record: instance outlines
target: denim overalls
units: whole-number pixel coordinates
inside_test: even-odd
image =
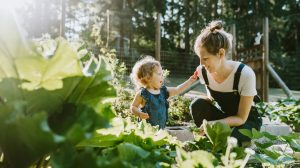
[[[160,94],[153,94],[149,92],[146,88],[141,88],[141,95],[145,100],[146,102],[144,107],[140,109],[143,110],[141,111],[149,114],[149,119],[145,120],[149,123],[153,126],[154,126],[158,125],[160,129],[161,129],[165,128],[167,119],[168,119],[168,109],[169,105],[167,100],[169,96],[166,86],[162,86],[160,89]]]
[[[206,69],[202,67],[202,74],[207,88],[210,92],[214,100],[218,103],[221,108],[221,110],[216,107],[212,105],[212,103],[207,100],[203,99],[198,99],[193,101],[190,107],[193,117],[197,126],[201,126],[203,119],[210,121],[212,120],[216,120],[236,115],[238,111],[240,99],[240,95],[238,91],[238,86],[241,73],[242,70],[245,65],[241,63],[238,68],[235,74],[234,79],[233,88],[234,92],[221,92],[212,90],[209,86]],[[259,131],[262,124],[262,120],[255,106],[252,106],[247,119],[245,123],[241,126],[233,127],[233,130],[231,136],[238,139],[239,143],[246,141],[250,141],[250,139],[242,134],[237,130],[241,129],[245,129],[252,130],[252,127]],[[255,96],[255,100],[257,100],[257,96]]]

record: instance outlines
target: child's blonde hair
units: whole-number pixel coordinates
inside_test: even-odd
[[[136,88],[145,87],[146,87],[149,81],[149,78],[152,77],[153,74],[156,67],[161,67],[161,66],[160,62],[156,60],[151,56],[147,56],[142,59],[136,62],[134,66],[130,75],[130,77],[133,83],[135,84]]]

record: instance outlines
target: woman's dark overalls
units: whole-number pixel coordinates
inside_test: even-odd
[[[196,124],[199,128],[202,124],[203,118],[209,121],[222,119],[227,117],[237,115],[240,100],[240,96],[238,90],[239,81],[242,69],[245,65],[241,63],[238,68],[235,74],[234,79],[233,88],[234,92],[221,92],[215,91],[209,88],[209,84],[205,68],[202,68],[202,72],[206,87],[210,92],[213,99],[218,103],[221,108],[221,110],[216,107],[212,104],[210,100],[200,98],[193,101],[190,106],[191,113]],[[245,129],[252,130],[252,127],[259,131],[262,124],[262,120],[260,116],[257,111],[256,107],[252,106],[247,120],[242,126],[234,127],[231,136],[237,138],[240,145],[244,142],[250,141],[250,139],[242,134],[237,130],[241,129]]]

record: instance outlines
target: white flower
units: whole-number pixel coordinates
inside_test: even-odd
[[[86,49],[83,49],[78,52],[78,57],[79,59],[85,56],[88,52]]]
[[[241,164],[240,168],[244,168],[250,157],[250,155],[254,155],[255,153],[255,151],[250,148],[246,148],[245,151],[247,154],[243,161],[242,166]]]
[[[237,139],[233,137],[228,137],[227,139],[228,145],[233,146],[233,147],[237,146]]]
[[[255,151],[250,148],[246,148],[245,151],[246,153],[250,155],[254,155],[255,153]]]
[[[237,139],[233,137],[227,137],[227,143],[228,143],[225,154],[224,161],[225,162],[223,162],[225,166],[228,166],[229,164],[230,157],[230,155],[231,157],[230,152],[232,148],[233,147],[237,146]]]
[[[233,152],[231,153],[230,154],[230,159],[235,159],[237,157],[237,153]]]
[[[56,40],[50,38],[52,37],[48,34],[43,34],[41,38],[35,39],[33,41],[36,46],[37,52],[39,52],[43,57],[48,59],[52,57],[54,54],[57,48],[57,44]]]

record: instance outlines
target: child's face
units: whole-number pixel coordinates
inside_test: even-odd
[[[163,72],[161,67],[159,66],[155,67],[155,68],[151,78],[150,79],[149,83],[149,87],[153,89],[158,89],[162,86],[163,82]]]

